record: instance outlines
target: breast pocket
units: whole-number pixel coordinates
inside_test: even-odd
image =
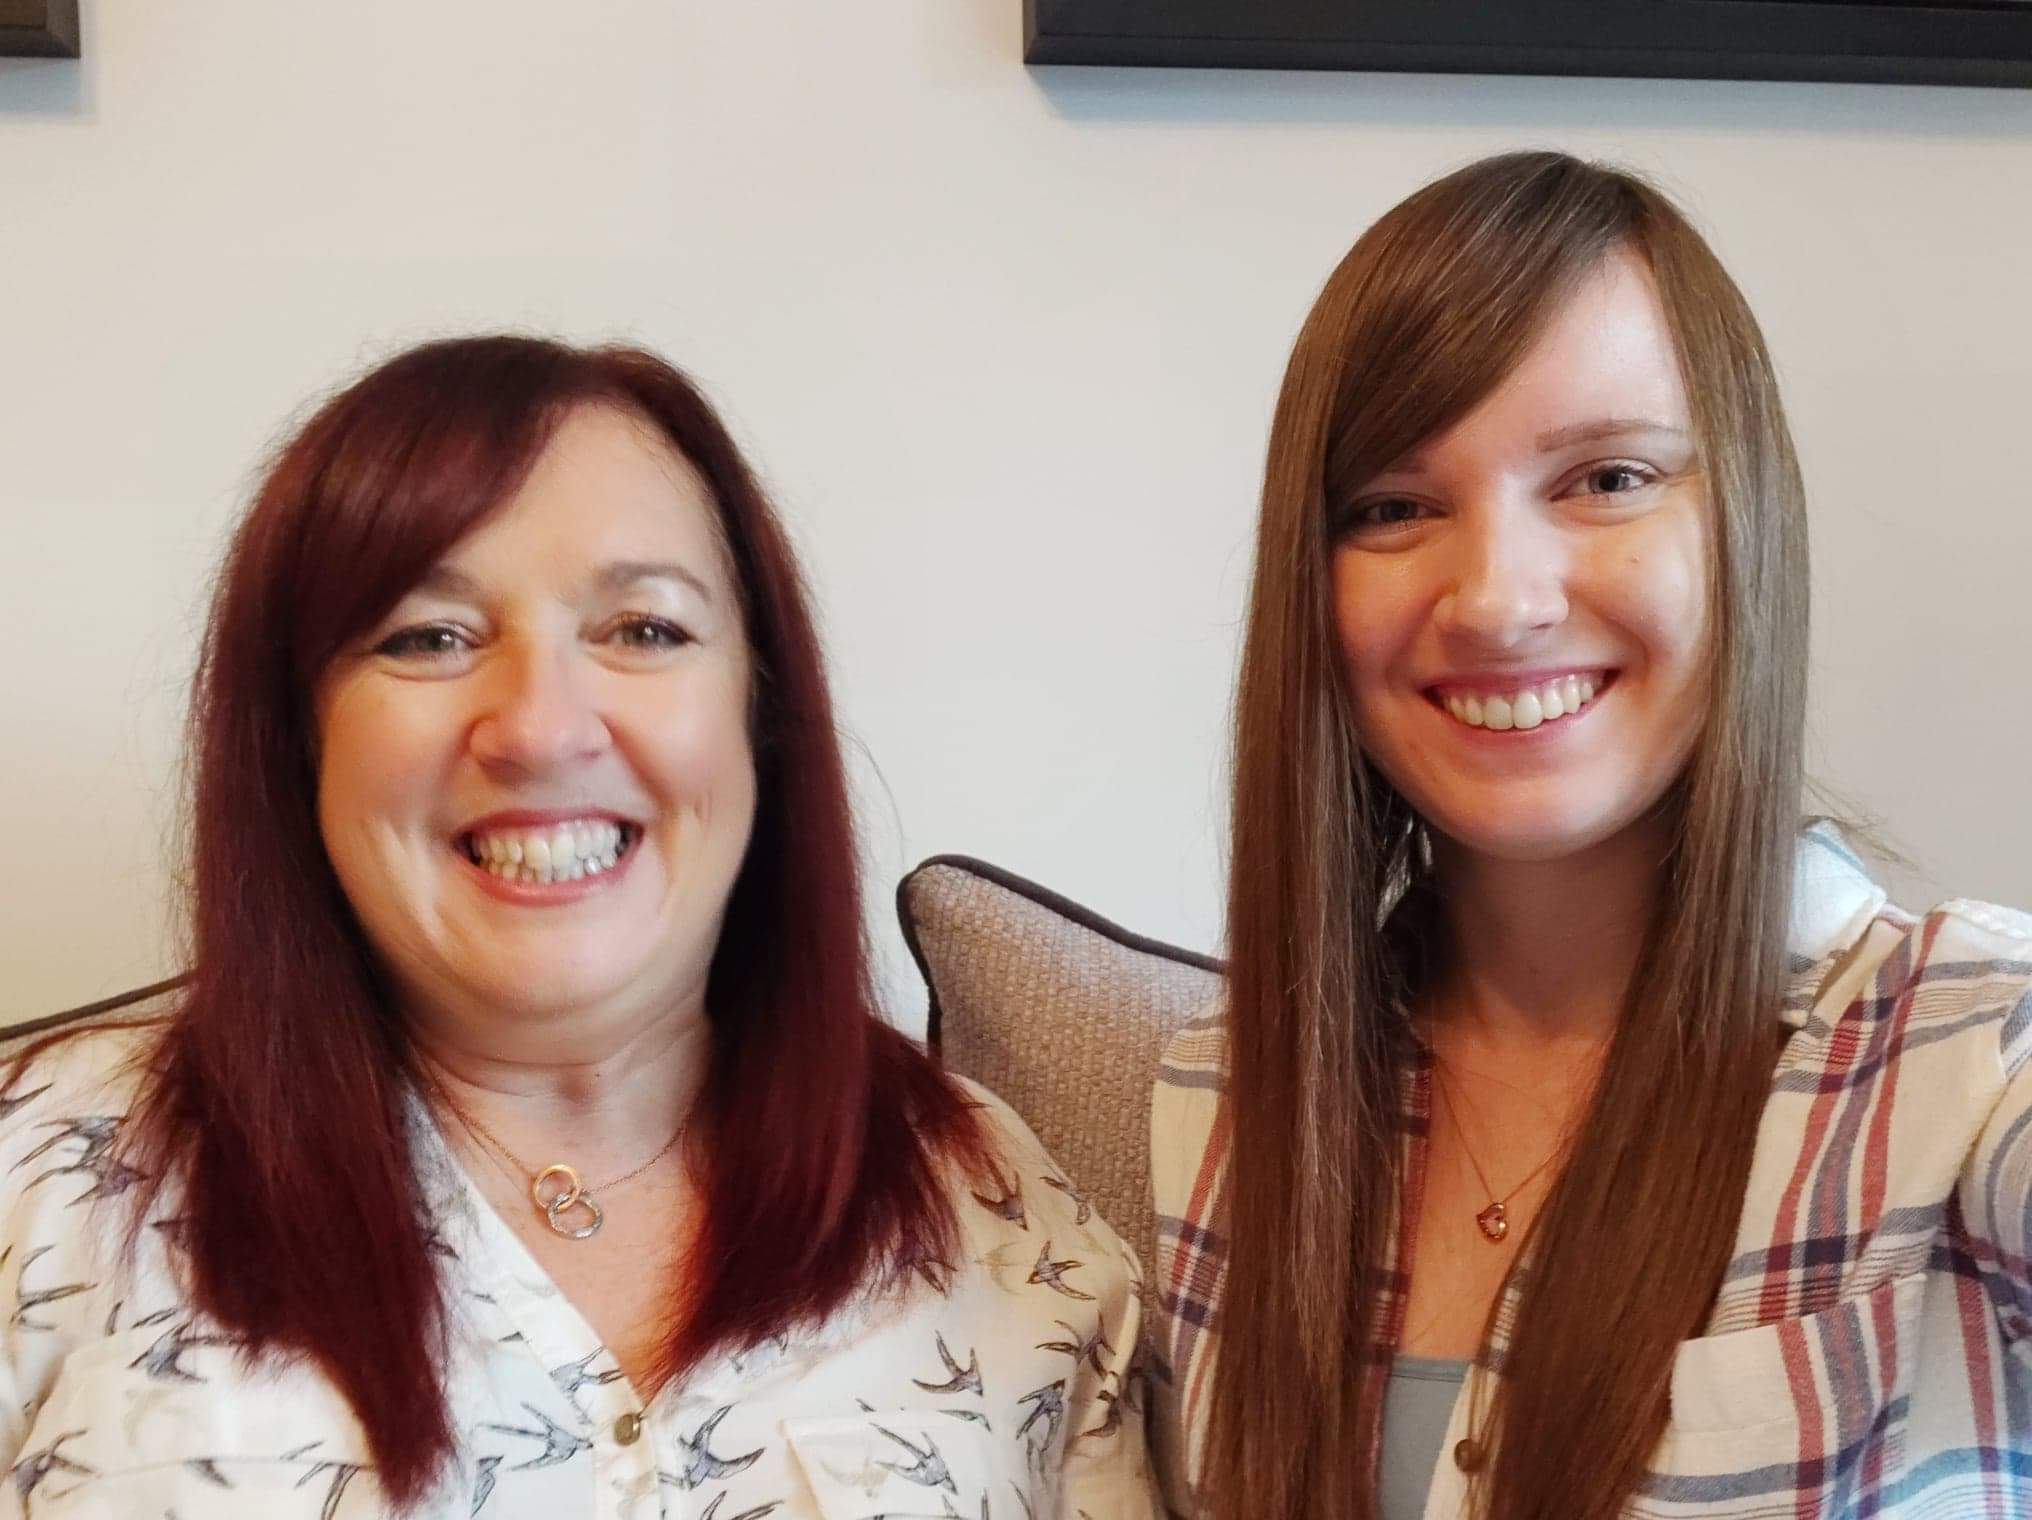
[[[1023,1508],[1034,1503],[1027,1473],[1011,1462],[979,1423],[935,1410],[898,1409],[845,1417],[785,1421],[785,1434],[825,1520],[943,1520],[1001,1512],[1020,1494]]]
[[[34,1422],[0,1501],[0,1516],[23,1514],[39,1520],[121,1520],[167,1512],[210,1520],[268,1520],[300,1514],[332,1520],[386,1513],[363,1438],[344,1398],[316,1371],[296,1364],[244,1366],[236,1348],[203,1326],[180,1317],[148,1323],[80,1347],[68,1357]]]
[[[1675,1359],[1671,1381],[1672,1413],[1639,1499],[1629,1513],[1647,1520],[1785,1515],[1796,1520],[1874,1513],[1902,1470],[1919,1321],[1928,1274],[1920,1270],[1812,1315],[1686,1342]]]

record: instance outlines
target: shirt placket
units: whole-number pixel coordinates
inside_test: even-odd
[[[590,1513],[599,1520],[688,1520],[688,1512],[659,1478],[657,1441],[651,1419],[606,1347],[509,1227],[440,1146],[439,1159],[447,1170],[439,1211],[441,1226],[476,1296],[502,1320],[516,1339],[492,1347],[488,1355],[526,1358],[533,1385],[547,1390],[554,1418],[587,1447],[590,1464]]]

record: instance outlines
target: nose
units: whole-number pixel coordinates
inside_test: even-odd
[[[1495,504],[1461,513],[1452,541],[1453,563],[1435,615],[1443,631],[1456,638],[1496,650],[1511,650],[1537,633],[1560,624],[1567,615],[1568,550],[1557,527],[1524,504]]]
[[[580,669],[574,651],[534,643],[498,651],[483,687],[483,705],[468,737],[472,754],[489,769],[529,774],[550,772],[599,755],[612,743],[608,728],[593,699],[589,672]]]

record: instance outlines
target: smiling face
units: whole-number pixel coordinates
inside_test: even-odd
[[[479,1025],[583,1011],[641,1017],[700,1004],[722,914],[744,854],[756,803],[748,728],[749,656],[732,572],[704,482],[647,424],[609,407],[582,407],[563,419],[517,494],[462,541],[383,620],[334,661],[317,686],[320,831],[341,885],[408,1010]]]
[[[1544,861],[1566,857],[1616,836],[1648,813],[1685,768],[1707,713],[1709,513],[1675,349],[1647,268],[1630,253],[1616,253],[1570,297],[1512,373],[1464,419],[1360,487],[1338,522],[1333,562],[1335,616],[1363,751],[1438,833],[1461,848],[1496,859]]]

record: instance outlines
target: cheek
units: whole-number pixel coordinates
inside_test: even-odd
[[[1676,689],[1692,689],[1704,681],[1711,634],[1705,541],[1696,525],[1658,536],[1660,540],[1619,557],[1610,593],[1618,620],[1636,636],[1655,678]]]
[[[700,811],[716,818],[728,810],[740,815],[752,811],[755,782],[745,690],[738,682],[716,681],[706,689],[690,688],[662,706],[643,735],[654,757],[649,762],[670,800],[690,811]]]
[[[317,745],[318,814],[328,848],[340,849],[348,836],[355,833],[387,778],[387,773],[371,762],[378,744],[369,739],[385,736],[384,706],[356,690],[342,690],[319,703]]]
[[[1334,564],[1334,623],[1344,676],[1357,709],[1378,696],[1392,664],[1408,651],[1418,627],[1415,602],[1402,577],[1382,573],[1362,556],[1342,553]]]
[[[375,833],[428,810],[434,795],[432,782],[444,744],[440,725],[430,724],[412,702],[393,701],[369,688],[358,687],[336,691],[318,702],[317,810],[323,840],[335,861],[362,849]]]

